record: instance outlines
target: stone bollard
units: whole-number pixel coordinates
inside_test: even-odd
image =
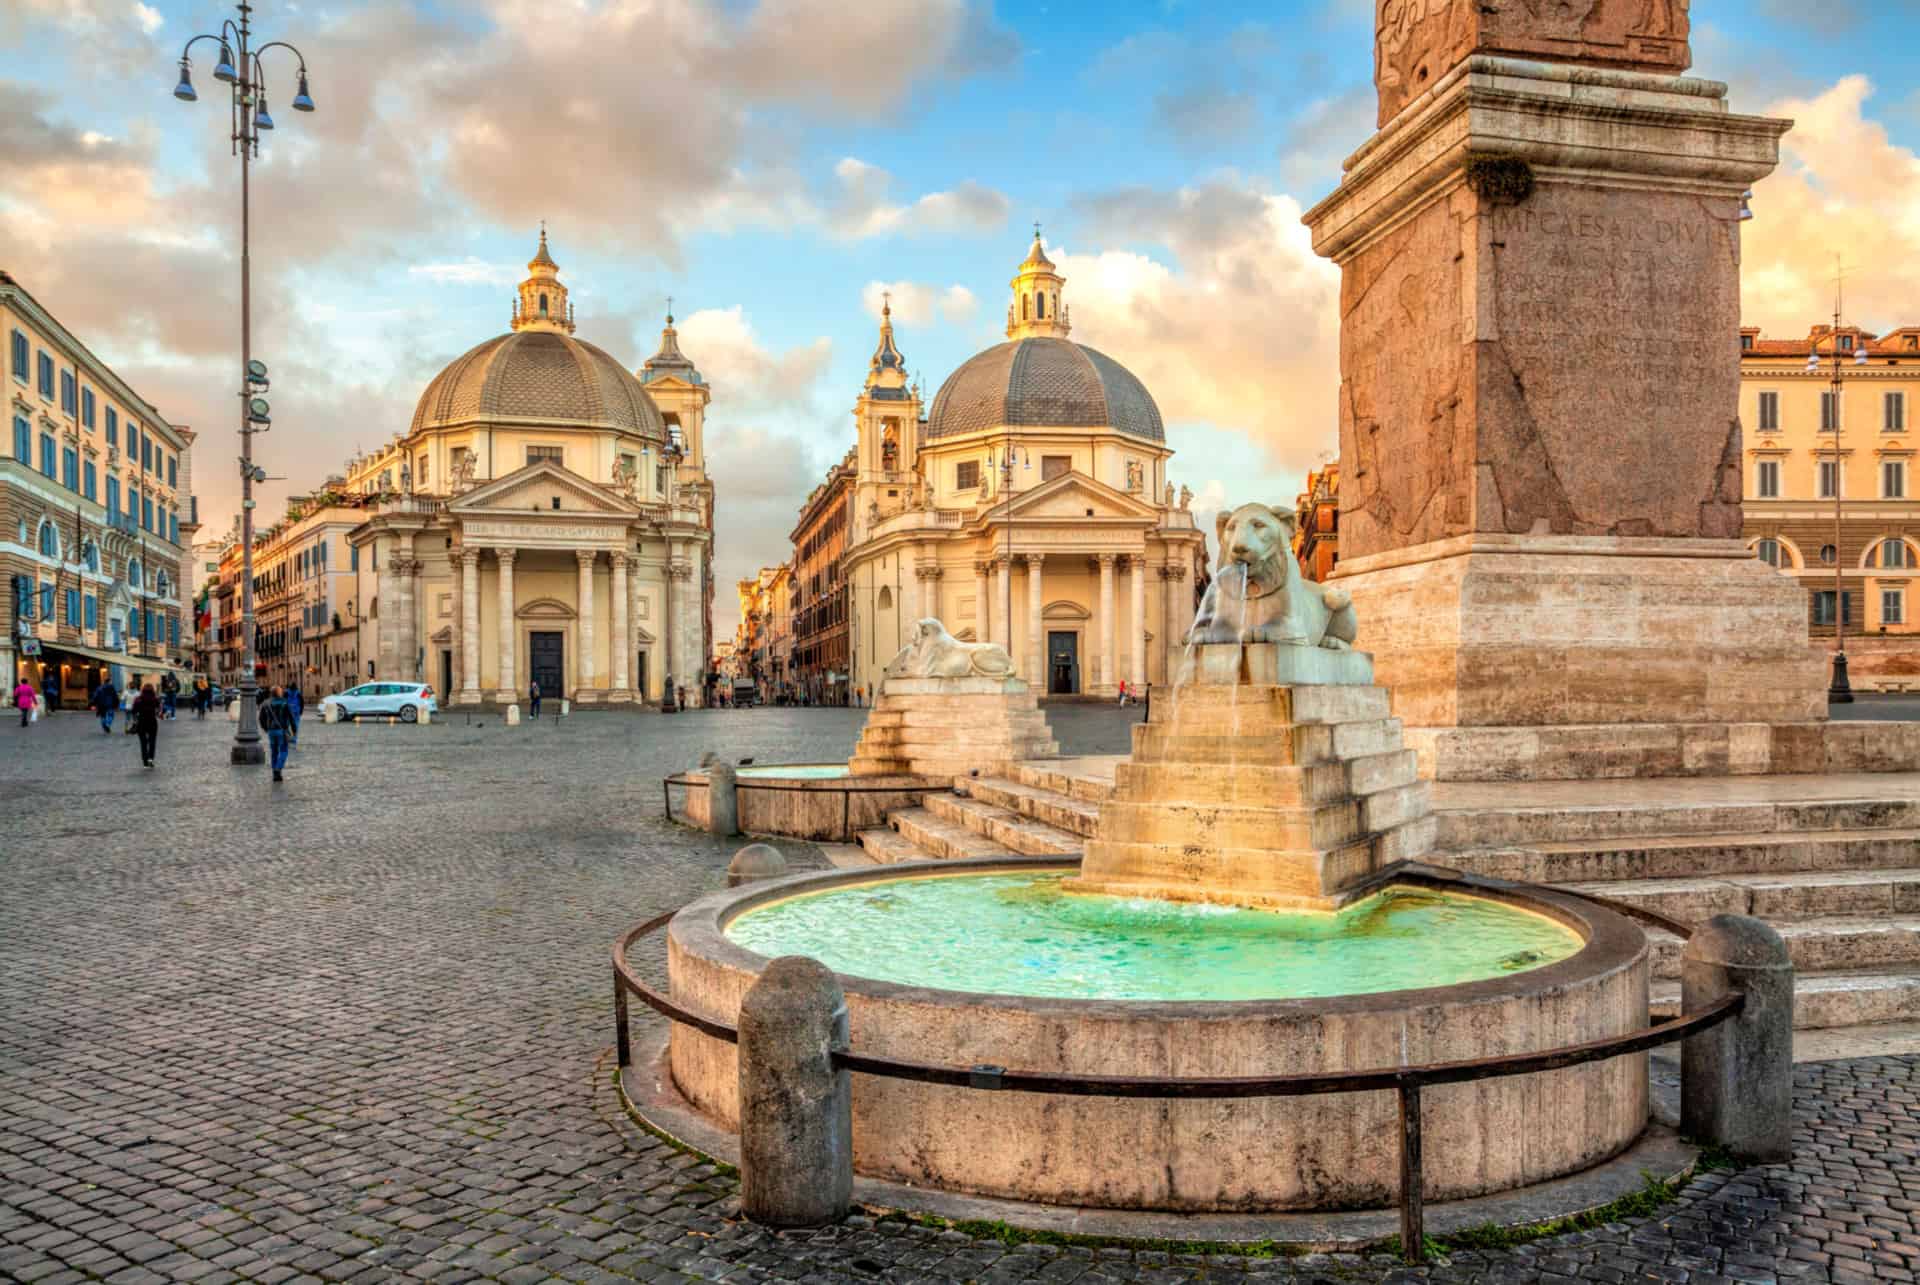
[[[521,713],[520,706],[516,703],[508,706],[506,712],[505,719],[507,726],[518,726],[521,721]]]
[[[341,718],[341,707],[337,704],[324,704],[323,708],[323,722],[327,724],[337,724]]]
[[[560,716],[564,718],[571,713],[570,700],[562,699],[560,702]]]
[[[738,1100],[742,1212],[752,1221],[775,1227],[814,1226],[845,1219],[851,1206],[852,1171],[850,1075],[832,1065],[831,1052],[848,1048],[849,1026],[844,995],[835,975],[816,959],[787,955],[772,961],[744,996],[738,1016]]]
[[[431,723],[432,719],[431,711],[423,706],[419,709],[417,719],[418,724],[423,725],[427,725]]]
[[[737,778],[735,768],[730,764],[715,762],[707,768],[708,783],[709,833],[716,837],[726,838],[739,833],[737,799]]]
[[[1704,1144],[1722,1146],[1742,1160],[1760,1163],[1786,1162],[1792,1155],[1792,1044],[1795,974],[1786,945],[1776,931],[1757,918],[1720,914],[1697,928],[1687,943],[1682,958],[1682,1011],[1697,1011],[1733,993],[1745,994],[1745,1004],[1739,1014],[1685,1041],[1682,1054],[1682,1133]]]
[[[764,843],[754,843],[740,849],[731,860],[727,872],[727,886],[733,888],[745,883],[783,876],[789,871],[784,857],[776,848]]]
[[[240,708],[241,700],[237,698],[228,703],[226,709],[228,722],[238,722],[240,718]]]

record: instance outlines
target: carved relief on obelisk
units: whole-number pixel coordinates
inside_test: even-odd
[[[1688,0],[1376,0],[1376,82],[1381,126],[1467,56],[1482,53],[1672,73],[1684,71],[1690,64]]]

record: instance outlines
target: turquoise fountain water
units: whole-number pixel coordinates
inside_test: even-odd
[[[848,764],[829,764],[753,765],[737,769],[738,778],[815,779],[838,779],[849,775]]]
[[[1060,872],[900,878],[799,896],[747,911],[726,925],[730,940],[761,955],[807,954],[844,974],[948,990],[1043,997],[1202,1001],[1319,997],[1448,985],[1524,971],[1568,957],[1582,948],[1582,937],[1551,918],[1492,900],[1393,887],[1337,913],[1289,913],[1063,892]]]

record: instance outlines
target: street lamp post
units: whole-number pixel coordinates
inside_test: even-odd
[[[250,4],[240,0],[238,23],[223,19],[220,34],[200,34],[187,41],[179,61],[180,79],[174,90],[175,97],[186,102],[198,101],[190,76],[190,51],[198,41],[216,41],[220,57],[212,75],[230,86],[231,143],[241,165],[241,366],[239,383],[242,499],[241,639],[240,718],[229,761],[236,765],[259,765],[266,761],[258,727],[253,595],[253,485],[265,475],[253,465],[251,436],[269,427],[268,404],[260,395],[268,386],[266,366],[252,358],[250,347],[250,160],[258,155],[259,133],[275,128],[266,101],[266,88],[260,56],[273,48],[287,49],[298,61],[297,90],[290,104],[295,111],[311,112],[316,108],[309,93],[306,63],[298,48],[277,40],[256,47],[251,46]]]
[[[1848,675],[1848,662],[1844,648],[1845,598],[1843,589],[1842,526],[1843,504],[1843,458],[1841,450],[1842,415],[1842,385],[1845,365],[1842,359],[1840,341],[1841,313],[1837,299],[1832,333],[1833,359],[1831,370],[1831,430],[1833,434],[1834,576],[1833,614],[1836,632],[1828,697],[1830,704],[1854,703]],[[1808,372],[1817,374],[1821,365],[1817,343],[1810,350],[1807,365]],[[1865,365],[1868,357],[1864,346],[1855,343],[1853,361],[1854,365]]]

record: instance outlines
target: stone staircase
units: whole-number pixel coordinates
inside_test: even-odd
[[[1098,819],[1098,799],[1111,789],[1111,781],[1072,773],[1042,762],[1013,764],[1006,776],[957,777],[953,794],[925,796],[921,806],[893,811],[888,818],[889,828],[863,831],[859,836],[860,845],[877,863],[890,864],[902,861],[1019,855],[1042,856],[1078,856]]]
[[[1435,788],[1439,827],[1433,863],[1500,878],[1554,884],[1646,908],[1694,924],[1722,913],[1752,914],[1770,922],[1786,940],[1799,973],[1796,1025],[1804,1029],[1920,1020],[1920,780],[1903,776],[1828,776],[1444,785]],[[1655,1011],[1678,1011],[1681,942],[1655,932]]]

